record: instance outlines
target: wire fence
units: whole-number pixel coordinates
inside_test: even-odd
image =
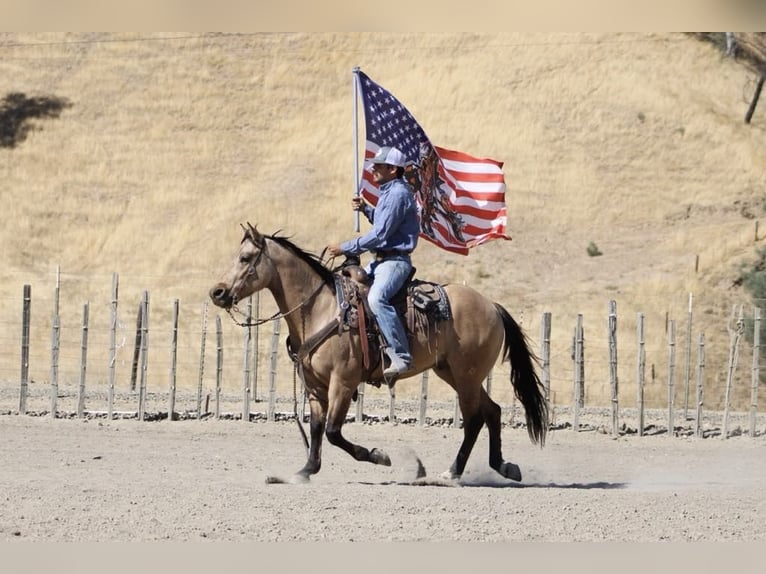
[[[0,303],[0,407],[6,412],[76,416],[136,417],[142,420],[217,417],[274,420],[285,417],[306,418],[306,398],[284,345],[285,333],[280,319],[252,328],[241,328],[204,299],[185,305],[161,288],[161,296],[134,287],[121,295],[119,275],[115,273],[79,305],[71,301],[82,279],[57,272],[54,279],[39,286],[23,285],[18,295]],[[601,318],[574,312],[555,316],[548,311],[536,316],[525,310],[516,313],[540,362],[540,374],[553,415],[567,413],[573,428],[582,428],[588,412],[602,412],[610,422],[604,425],[610,433],[621,433],[620,419],[628,411],[637,413],[636,429],[641,434],[647,426],[646,412],[675,432],[689,424],[695,434],[704,435],[704,412],[722,412],[716,425],[728,436],[730,416],[745,417],[746,432],[758,435],[760,375],[760,309],[734,305],[727,323],[708,333],[698,332],[693,315],[693,297],[688,295],[688,310],[675,320],[667,312],[618,314],[617,301],[607,301]],[[362,421],[368,418],[461,424],[454,392],[428,373],[398,382],[393,390],[362,385],[350,418]],[[511,422],[524,420],[510,384],[510,364],[498,362],[484,384],[491,397],[502,406]],[[240,307],[251,317],[269,316],[277,310],[271,297],[256,295]],[[712,345],[729,360],[710,361]]]

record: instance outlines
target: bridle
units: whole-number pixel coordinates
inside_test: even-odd
[[[252,225],[249,230],[242,225],[245,235],[243,242],[249,239],[255,247],[259,249],[258,254],[249,262],[248,267],[243,279],[240,283],[239,289],[234,293],[232,293],[232,306],[226,309],[233,322],[240,327],[252,327],[259,326],[277,319],[285,318],[306,305],[321,289],[325,285],[321,281],[317,288],[307,297],[297,305],[291,309],[285,312],[279,311],[267,318],[260,318],[253,320],[241,321],[236,318],[233,312],[235,311],[242,316],[246,315],[236,306],[239,300],[237,296],[242,287],[247,282],[244,280],[252,276],[258,277],[256,268],[265,250],[265,239],[260,245],[256,240],[254,235]]]

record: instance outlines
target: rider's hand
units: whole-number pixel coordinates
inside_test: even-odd
[[[352,199],[352,209],[355,211],[360,211],[362,210],[364,205],[364,201],[361,196],[354,196]]]
[[[333,244],[329,244],[326,248],[327,252],[333,257],[343,255],[343,251],[340,246],[340,244],[335,243]]]

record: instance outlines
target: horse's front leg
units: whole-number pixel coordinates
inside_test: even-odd
[[[312,394],[309,395],[310,417],[310,441],[308,457],[307,461],[303,468],[294,475],[292,482],[299,483],[308,482],[310,476],[318,473],[321,468],[321,458],[322,442],[325,429],[327,409],[325,404],[318,398]]]
[[[358,461],[369,462],[386,466],[391,466],[391,460],[385,452],[377,448],[369,449],[348,441],[342,434],[341,430],[345,420],[356,385],[337,380],[332,380],[330,387],[326,434],[329,442],[345,451]]]

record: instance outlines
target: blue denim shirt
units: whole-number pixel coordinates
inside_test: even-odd
[[[341,243],[341,248],[347,255],[357,255],[365,251],[390,250],[412,251],[416,247],[420,231],[420,225],[417,205],[411,187],[402,179],[395,179],[381,185],[378,203],[374,208],[364,203],[362,212],[372,224],[372,228],[362,236]]]

